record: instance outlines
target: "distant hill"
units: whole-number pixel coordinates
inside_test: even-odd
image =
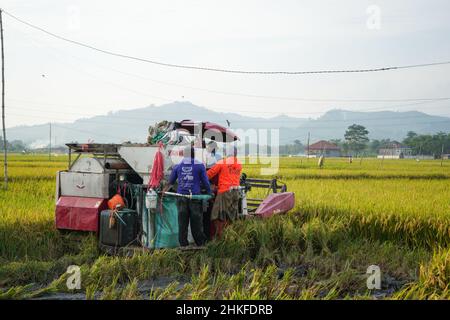
[[[408,131],[414,131],[419,134],[433,134],[441,131],[450,132],[450,118],[446,117],[436,116],[429,115],[425,113],[416,111],[398,112],[387,111],[371,112],[356,112],[336,109],[327,112],[316,120],[309,120],[293,130],[290,128],[282,129],[280,135],[283,136],[283,141],[292,141],[297,138],[304,142],[306,138],[309,131],[310,132],[312,141],[323,139],[343,139],[344,134],[347,127],[355,123],[365,126],[368,130],[370,139],[381,139],[388,138],[401,141],[406,135]]]
[[[307,133],[311,132],[311,141],[322,139],[342,139],[347,127],[354,123],[363,125],[369,130],[371,139],[389,138],[399,140],[403,139],[408,131],[413,131],[423,134],[441,131],[450,132],[450,118],[429,115],[421,112],[412,111],[406,112],[392,112],[388,111],[376,112],[357,112],[341,110],[330,110],[317,119],[296,118],[284,115],[268,118],[251,117],[232,113],[227,113],[218,112],[186,102],[175,102],[169,104],[112,112],[106,115],[80,119],[70,123],[52,123],[52,131],[58,145],[74,141],[85,142],[90,139],[96,142],[121,142],[125,141],[142,142],[146,140],[148,126],[160,120],[177,120],[190,119],[202,121],[211,121],[226,126],[226,120],[230,121],[232,129],[243,129],[276,128],[280,129],[280,144],[290,143],[297,139],[306,144]],[[43,125],[21,126],[8,128],[8,140],[21,140],[35,147],[40,147],[48,144],[48,124]]]

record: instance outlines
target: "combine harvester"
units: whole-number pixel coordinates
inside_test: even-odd
[[[178,217],[176,198],[180,196],[174,192],[162,193],[162,189],[167,181],[172,169],[183,157],[183,150],[188,144],[200,142],[199,148],[195,147],[195,157],[202,160],[205,147],[205,134],[214,132],[215,136],[210,136],[211,140],[233,142],[239,139],[231,130],[210,122],[196,122],[186,120],[179,122],[163,122],[149,129],[149,138],[147,144],[97,144],[93,143],[83,144],[72,143],[67,145],[69,149],[69,161],[68,170],[57,172],[55,221],[57,230],[88,231],[99,234],[99,244],[102,250],[112,254],[132,252],[137,249],[178,248]],[[286,186],[275,179],[270,180],[260,179],[249,179],[242,173],[240,191],[239,218],[256,217],[267,218],[274,214],[285,213],[294,207],[294,194],[287,191]],[[150,187],[150,182],[154,165],[160,169],[163,162],[163,176],[158,186]],[[247,194],[251,188],[265,188],[266,199],[248,199]],[[205,212],[210,204],[209,195],[201,195]],[[189,242],[193,243],[192,235]]]

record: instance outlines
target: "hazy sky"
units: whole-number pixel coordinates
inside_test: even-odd
[[[2,0],[0,6],[11,14],[60,35],[101,48],[126,54],[170,63],[253,70],[295,70],[348,69],[403,65],[450,60],[450,4],[449,0],[344,1],[256,0],[128,1],[114,2],[110,1],[22,0]],[[333,107],[354,110],[418,110],[433,114],[450,116],[450,101],[411,105],[415,102],[323,102],[249,97],[211,92],[218,91],[255,95],[309,99],[408,99],[450,97],[450,65],[378,73],[287,76],[237,75],[168,68],[112,57],[64,42],[32,29],[4,15],[7,121],[7,126],[71,120],[121,109],[128,109],[184,100],[218,111],[231,111],[249,115],[268,117],[283,113],[299,117],[316,117]]]

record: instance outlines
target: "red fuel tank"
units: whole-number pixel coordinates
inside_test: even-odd
[[[98,232],[100,211],[107,209],[107,199],[66,196],[61,196],[57,201],[55,213],[56,217],[56,228],[61,229],[83,231],[91,231]]]

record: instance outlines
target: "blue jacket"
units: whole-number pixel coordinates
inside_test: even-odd
[[[187,158],[183,158],[181,162],[173,168],[172,172],[169,178],[169,184],[174,184],[177,179],[178,183],[177,193],[184,194],[191,194],[196,195],[201,194],[201,184],[205,188],[208,193],[212,193],[211,192],[209,181],[206,174],[206,170],[204,164],[198,161]]]

